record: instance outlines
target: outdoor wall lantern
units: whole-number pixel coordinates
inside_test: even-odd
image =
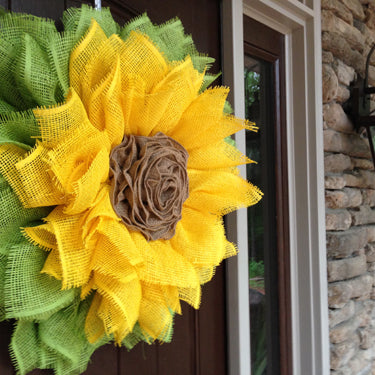
[[[368,77],[370,58],[375,49],[375,44],[371,49],[366,59],[365,78],[359,77],[351,89],[351,95],[346,104],[346,112],[351,119],[358,133],[364,133],[364,128],[368,138],[374,166],[375,168],[375,153],[374,148],[375,126],[375,109],[371,110],[370,106],[371,102],[370,100],[371,94],[375,94],[375,87],[368,87]]]

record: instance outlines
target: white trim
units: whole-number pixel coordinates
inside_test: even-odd
[[[228,375],[247,375],[251,374],[250,345],[250,323],[249,306],[247,232],[247,209],[242,209],[228,216],[226,222],[228,230],[228,239],[236,243],[240,251],[237,257],[232,258],[227,261],[227,310],[228,332]],[[231,91],[229,100],[233,105],[234,113],[239,117],[244,118],[244,87],[243,78],[244,64],[243,33],[243,13],[242,0],[223,0],[223,47],[223,77],[225,84],[235,89]],[[237,146],[242,152],[246,154],[245,130],[234,135]],[[242,166],[240,170],[242,175],[246,178],[246,167]],[[234,61],[236,56],[242,57]]]
[[[330,371],[329,366],[329,340],[326,265],[324,190],[323,137],[321,81],[321,35],[320,0],[308,0],[309,7],[296,0],[245,0],[243,10],[246,15],[284,34],[286,42],[286,74],[289,194],[292,316],[293,368],[294,375],[328,375]],[[241,241],[243,228],[238,228],[234,239],[239,241],[240,257],[228,263],[228,288],[229,345],[230,375],[249,375],[250,371],[245,369],[243,362],[244,356],[249,356],[249,347],[238,347],[244,330],[248,330],[247,323],[241,320],[248,312],[239,298],[248,293],[248,286],[244,287],[242,278],[247,277],[241,263],[247,261],[247,248]],[[223,32],[224,52],[224,82],[232,87],[235,113],[243,117],[243,49],[238,45],[243,43],[242,28],[241,0],[223,0],[224,28]],[[243,213],[240,212],[230,220],[233,225],[243,222]],[[239,135],[238,139],[241,143],[243,136]],[[242,335],[236,340],[236,334]],[[238,368],[234,365],[239,360]],[[236,349],[241,353],[235,354]]]

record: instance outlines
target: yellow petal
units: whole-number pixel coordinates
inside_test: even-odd
[[[207,213],[204,209],[196,210],[190,208],[184,205],[182,212],[182,218],[178,223],[176,227],[176,234],[170,241],[173,248],[195,266],[217,266],[223,259],[225,252],[226,241],[223,223],[220,217]],[[189,285],[180,285],[186,287]]]
[[[138,268],[139,277],[142,281],[154,284],[166,285],[182,287],[196,287],[199,283],[199,279],[193,266],[187,259],[172,248],[169,241],[160,240],[147,242],[143,235],[137,232],[130,232],[133,240],[135,244],[138,248],[144,260],[144,265]]]
[[[203,78],[203,74],[199,74],[194,68],[189,57],[184,61],[176,65],[152,90],[150,94],[146,95],[143,108],[139,108],[131,113],[130,121],[138,124],[137,134],[148,136],[161,132],[168,134],[178,123],[183,113],[193,100],[197,97]]]
[[[99,293],[96,293],[91,304],[86,318],[85,325],[85,332],[89,342],[94,343],[104,336],[106,332],[103,320],[98,316],[98,310],[102,302],[103,298]]]
[[[142,283],[142,299],[140,307],[139,318],[138,322],[142,330],[144,331],[155,340],[158,338],[163,342],[163,337],[167,335],[173,322],[173,315],[166,302],[164,294],[162,290],[158,286],[146,283]]]
[[[79,71],[82,90],[82,100],[86,107],[88,106],[88,101],[93,91],[112,72],[116,65],[117,61],[125,45],[118,35],[114,35],[104,40],[98,47],[97,52],[89,57],[80,73]]]
[[[181,314],[181,307],[180,303],[178,287],[170,286],[159,286],[164,295],[165,300],[167,305],[169,309],[176,313]]]
[[[146,93],[150,92],[153,87],[159,82],[160,82],[168,71],[168,66],[167,61],[150,39],[145,35],[135,32],[131,32],[128,38],[126,39],[124,47],[121,52],[121,71],[126,83],[130,77],[136,76],[144,82]]]
[[[63,203],[62,194],[54,183],[50,181],[48,170],[48,165],[44,160],[47,150],[42,145],[38,144],[34,150],[29,155],[21,148],[11,144],[5,144],[0,146],[0,172],[6,179],[18,196],[24,207],[36,207],[54,205]]]
[[[125,257],[131,265],[138,265],[144,261],[138,249],[132,239],[127,228],[121,221],[114,211],[109,196],[110,186],[104,185],[99,193],[94,205],[87,213],[84,219],[84,223],[82,227],[82,235],[85,243],[90,247],[96,247],[96,242],[98,238],[105,237],[105,240],[114,247],[113,251],[121,256]]]
[[[68,137],[69,133],[73,132],[84,123],[88,120],[86,112],[80,98],[77,94],[74,89],[71,88],[68,94],[65,102],[60,105],[33,109],[33,112],[40,128],[42,141],[45,147],[52,148]]]
[[[186,148],[188,152],[196,148],[204,148],[210,145],[214,144],[228,136],[235,133],[240,130],[251,126],[247,123],[232,116],[223,114],[223,110],[226,98],[228,94],[229,90],[223,87],[209,89],[205,91],[196,98],[186,110],[182,116],[178,124],[168,135],[182,144]]]
[[[41,272],[49,275],[59,280],[63,280],[63,273],[59,255],[59,252],[56,250],[52,250],[49,254],[44,264],[43,268]]]
[[[225,168],[232,167],[253,162],[244,155],[235,147],[229,144],[226,141],[222,140],[206,147],[197,148],[190,150],[188,161],[188,169],[208,170]]]
[[[106,146],[107,138],[105,134],[98,131],[88,122],[84,122],[81,127],[72,133],[67,139],[56,146],[48,155],[50,159],[51,169],[53,179],[58,182],[60,189],[64,191],[66,200],[65,213],[73,215],[84,211],[92,205],[100,189],[102,183],[107,180],[109,171],[109,152]]]
[[[64,204],[65,200],[64,194],[59,185],[52,177],[50,170],[51,166],[49,159],[49,149],[45,147],[42,143],[37,143],[37,144],[33,151],[25,158],[16,163],[15,168],[18,174],[17,178],[21,183],[19,187],[15,189],[16,192],[25,207],[40,207]]]
[[[30,242],[35,244],[44,249],[50,250],[57,249],[57,244],[56,239],[53,228],[50,223],[46,223],[38,226],[32,227],[24,228],[24,233]]]
[[[143,131],[134,120],[133,116],[143,110],[145,106],[146,95],[145,90],[146,88],[145,83],[140,77],[134,76],[123,78],[123,87],[122,98],[124,118],[124,134],[141,135],[145,135],[147,131]]]
[[[93,271],[97,271],[104,276],[109,276],[113,279],[115,279],[123,283],[127,283],[138,278],[135,268],[130,263],[126,257],[118,251],[117,247],[111,242],[108,239],[105,235],[100,234],[96,243],[95,251],[93,253],[91,263],[91,267]]]
[[[81,224],[83,215],[66,215],[63,211],[63,206],[59,206],[53,210],[46,220],[52,229],[56,239],[57,249],[62,271],[62,288],[67,289],[73,287],[79,287],[88,282],[90,275],[90,262],[93,249],[87,249],[83,242]],[[58,274],[58,269],[53,272]]]
[[[87,103],[86,107],[88,111],[88,115],[91,122],[96,128],[107,133],[112,146],[118,145],[122,141],[124,133],[124,118],[122,110],[121,80],[120,63],[118,56],[117,58],[117,63],[103,80],[96,86],[90,90],[90,94]]]
[[[133,328],[138,319],[142,293],[141,286],[138,279],[134,279],[126,283],[120,282],[105,275],[95,272],[95,285],[98,293],[103,297],[99,308],[97,312],[98,316],[102,319],[105,330],[107,334],[114,334],[115,341],[120,344],[123,339]]]
[[[200,284],[198,287],[194,288],[179,288],[179,298],[184,301],[186,302],[196,309],[198,309],[200,305],[201,299],[201,289]]]
[[[202,267],[198,268],[198,273],[200,278],[200,282],[202,285],[210,281],[214,275],[216,267],[212,266],[210,267]]]
[[[70,84],[79,95],[82,96],[82,73],[85,69],[85,64],[89,61],[91,57],[97,55],[99,49],[102,43],[108,40],[104,32],[95,20],[92,20],[90,27],[87,33],[80,43],[75,47],[71,53],[70,59],[69,72]]]
[[[223,215],[242,207],[246,207],[255,204],[261,199],[262,195],[259,189],[248,182],[238,175],[233,173],[231,169],[215,170],[196,170],[188,169],[189,183],[189,196],[184,205],[203,212],[208,212],[220,215]]]

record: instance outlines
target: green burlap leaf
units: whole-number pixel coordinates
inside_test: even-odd
[[[49,38],[57,32],[53,21],[40,18],[28,15],[8,13],[0,18],[0,74],[1,78],[0,93],[2,100],[19,110],[29,109],[41,104],[40,96],[43,95],[47,100],[44,105],[53,103],[53,97],[50,96],[50,91],[43,92],[53,81],[50,77],[52,73],[50,67],[43,63]]]
[[[27,321],[18,321],[17,325],[12,338],[11,346],[11,351],[15,364],[17,370],[20,375],[26,374],[34,368],[49,369],[54,369],[56,374],[63,375],[70,375],[79,374],[86,370],[90,357],[97,348],[109,342],[112,337],[107,337],[94,344],[90,344],[85,337],[84,326],[84,321],[91,303],[92,296],[81,302],[78,296],[69,306],[57,312],[48,318],[38,323]]]
[[[4,302],[7,319],[40,320],[47,319],[54,313],[62,308],[71,304],[74,298],[77,293],[77,289],[61,290],[61,282],[45,274],[40,273],[47,257],[48,253],[36,246],[30,243],[23,237],[20,237],[19,241],[9,248],[8,258],[6,268],[6,275],[4,285]]]
[[[81,302],[78,297],[72,305],[56,313],[49,319],[44,321],[39,324],[39,336],[44,345],[49,348],[49,352],[55,354],[53,358],[53,366],[59,374],[65,375],[76,373],[78,374],[84,371],[93,352],[99,347],[110,341],[112,337],[106,337],[94,344],[90,344],[86,338],[84,328],[86,316],[92,300],[92,296]]]
[[[0,143],[10,143],[23,144],[31,147],[35,146],[36,138],[40,136],[40,129],[37,123],[33,113],[30,109],[29,111],[19,112],[12,112],[0,113]],[[24,147],[24,148],[28,149],[28,147]]]
[[[4,40],[8,41],[15,46],[22,43],[22,38],[25,33],[33,37],[42,48],[44,51],[48,43],[48,41],[52,34],[57,33],[57,30],[55,26],[54,21],[26,14],[18,13],[7,13],[0,18],[0,40]]]
[[[123,27],[120,33],[120,37],[125,40],[129,35],[131,31],[139,31],[149,36],[152,41],[156,44],[161,52],[171,61],[179,61],[185,59],[187,55],[191,57],[194,67],[201,73],[210,67],[214,63],[215,59],[199,53],[196,48],[191,36],[185,34],[183,25],[179,19],[172,19],[161,25],[154,25],[150,20],[146,13],[133,19]]]
[[[4,100],[2,99],[0,99],[0,114],[3,113],[11,111],[14,111],[15,109],[15,108]]]
[[[29,321],[17,321],[13,333],[11,343],[9,348],[11,357],[18,375],[24,375],[36,368],[40,368],[40,354],[41,350],[40,343],[38,339],[38,329],[37,325]]]
[[[65,32],[58,34],[53,34],[50,38],[49,43],[47,47],[47,51],[49,59],[50,67],[55,76],[57,80],[58,85],[55,97],[57,102],[62,102],[69,89],[69,60],[71,51],[76,43],[76,38],[74,32]]]
[[[25,103],[30,103],[29,107],[34,107],[43,105],[47,105],[47,106],[56,104],[55,94],[57,87],[57,77],[51,69],[49,63],[47,54],[29,34],[23,34],[22,43],[13,73],[19,90]]]
[[[33,221],[40,220],[50,212],[50,208],[40,207],[42,208],[33,208],[25,209],[12,189],[9,187],[0,190],[0,200],[2,203],[0,206],[0,254],[9,255],[11,245],[17,243],[20,235],[20,229],[26,225],[30,226]]]
[[[19,91],[14,89],[17,87],[16,82],[14,78],[12,69],[14,65],[17,54],[17,48],[21,48],[19,43],[18,46],[14,46],[11,42],[0,38],[0,75],[1,79],[0,90],[0,97],[3,102],[7,103],[13,107],[19,110],[27,109],[27,103],[24,103],[21,95]]]
[[[118,34],[120,29],[119,25],[115,22],[110,12],[109,8],[102,8],[100,12],[84,4],[81,8],[70,8],[64,12],[63,17],[63,22],[65,30],[74,33],[76,43],[82,38],[88,29],[91,23],[92,19],[96,20],[106,35],[108,37],[114,34]]]

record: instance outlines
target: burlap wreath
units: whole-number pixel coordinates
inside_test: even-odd
[[[208,282],[223,259],[236,253],[235,246],[225,238],[222,215],[255,203],[262,197],[260,191],[239,176],[237,165],[251,162],[224,139],[240,129],[254,129],[253,125],[229,115],[225,110],[228,88],[206,88],[215,78],[206,72],[213,60],[198,53],[178,18],[155,27],[145,15],[133,20],[122,28],[115,23],[108,9],[100,11],[84,6],[79,9],[69,9],[63,16],[65,31],[59,34],[52,21],[22,14],[1,14],[0,19],[0,319],[17,319],[9,351],[19,373],[23,375],[35,368],[53,368],[58,375],[83,373],[94,350],[110,340],[130,348],[140,341],[170,341],[174,314],[181,312],[180,300],[199,308],[201,285]],[[125,172],[126,154],[116,167],[110,156],[123,141],[144,139],[164,140],[143,159],[146,153],[136,142],[132,145],[134,162]],[[154,150],[162,153],[165,163],[154,162]],[[117,167],[127,177],[116,181],[114,174]],[[140,172],[135,170],[144,162],[150,166]],[[111,198],[115,189],[122,199]],[[123,219],[125,210],[132,220]]]

